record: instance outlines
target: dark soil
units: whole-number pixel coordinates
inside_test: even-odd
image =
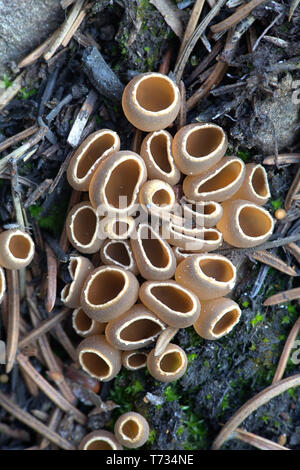
[[[111,400],[119,406],[111,411],[91,413],[86,429],[64,416],[57,431],[77,446],[84,434],[94,429],[113,429],[114,422],[120,414],[131,409],[142,413],[149,421],[151,432],[145,449],[209,449],[222,426],[246,401],[271,384],[276,367],[288,334],[299,315],[298,301],[284,303],[273,307],[264,307],[263,302],[270,295],[300,285],[298,280],[252,260],[245,255],[236,261],[239,266],[239,281],[232,296],[242,308],[242,319],[231,333],[218,341],[206,341],[198,337],[192,327],[180,331],[173,340],[186,351],[189,362],[186,374],[176,382],[168,384],[158,383],[144,370],[132,374],[123,369],[115,380],[102,386],[99,393],[103,400]],[[105,62],[118,78],[113,89],[101,89],[84,65],[85,57],[93,51],[93,44],[87,49],[74,37],[66,50],[49,66],[41,59],[25,70],[24,85],[21,91],[0,114],[0,142],[35,124],[39,116],[46,124],[48,113],[70,93],[72,97],[48,126],[50,130],[27,163],[21,162],[9,169],[26,179],[28,186],[19,181],[17,189],[24,203],[33,190],[46,179],[54,179],[70,151],[67,138],[75,118],[89,91],[93,89],[98,92],[98,103],[81,138],[102,127],[115,130],[120,134],[122,148],[131,148],[135,130],[123,116],[119,98],[121,88],[137,73],[158,69],[167,48],[173,49],[170,70],[173,70],[180,43],[164,19],[148,0],[122,1],[96,0],[80,29],[80,33],[96,41]],[[299,152],[299,104],[291,98],[300,81],[300,12],[298,8],[288,23],[289,1],[279,3],[269,0],[252,12],[257,18],[254,24],[257,38],[280,13],[279,19],[267,34],[288,42],[288,47],[279,47],[262,39],[254,52],[249,53],[245,36],[240,40],[239,47],[220,86],[244,83],[228,92],[208,95],[187,116],[187,122],[210,120],[222,126],[229,135],[229,154],[236,154],[244,160],[261,162],[270,154]],[[300,450],[300,389],[291,389],[254,412],[240,427],[277,442],[280,436],[286,435],[286,447]],[[47,192],[26,210],[34,239],[46,236],[54,249],[62,231],[71,190],[63,174],[53,192]],[[34,414],[37,409],[49,416],[54,405],[41,393],[36,397],[29,394],[17,365],[9,375],[5,375],[5,367],[0,364],[0,390],[10,395],[20,407]],[[267,166],[272,195],[267,207],[271,213],[284,204],[284,199],[297,170],[297,165],[279,167]],[[38,245],[33,284],[41,317],[47,318],[44,302],[46,276],[44,251]],[[9,179],[0,180],[0,210],[1,226],[5,228],[16,222]],[[29,430],[29,441],[24,441],[0,433],[0,449],[21,449],[40,444],[35,432]],[[200,40],[191,55],[183,76],[184,83],[194,69],[208,53]],[[27,429],[0,407],[0,421],[16,429]],[[287,235],[299,231],[299,208],[294,204]],[[94,408],[80,387],[78,406],[87,416]],[[57,341],[51,337],[52,348],[68,367],[72,361]],[[276,254],[300,271],[295,259],[283,248],[278,248]],[[227,449],[254,449],[238,440],[230,440],[223,447]],[[183,11],[183,22],[187,23],[194,2],[177,2],[179,6],[187,4]],[[21,314],[27,324],[31,325],[26,298],[22,298]],[[80,341],[67,321],[64,327],[75,347]],[[299,373],[299,366],[289,360],[285,377]],[[232,11],[226,6],[215,19],[215,24],[230,15]],[[63,266],[59,275],[58,294],[66,281]],[[43,374],[46,369],[34,357],[30,362]],[[6,333],[0,316],[0,338],[5,339]],[[187,87],[188,98],[199,85]],[[58,296],[54,313],[62,307]],[[55,144],[57,150],[48,156],[47,152]],[[209,7],[205,3],[204,14],[208,13]],[[14,149],[3,151],[3,157]]]

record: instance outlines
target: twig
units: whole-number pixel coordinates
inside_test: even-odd
[[[222,44],[219,40],[213,47],[211,53],[206,56],[194,70],[187,78],[185,82],[187,86],[191,84],[198,76],[202,72],[207,68],[214,58],[218,55],[222,48]]]
[[[30,136],[36,132],[37,132],[39,128],[37,125],[34,125],[7,139],[1,143],[0,144],[0,152],[1,152],[10,147],[14,145],[18,142]]]
[[[293,181],[289,189],[285,199],[284,206],[286,210],[289,210],[291,208],[293,200],[293,196],[300,190],[300,168],[299,168]]]
[[[0,111],[15,97],[20,90],[22,86],[22,81],[24,73],[23,71],[22,73],[18,75],[9,88],[6,89],[0,96]]]
[[[227,30],[231,28],[241,21],[250,14],[252,10],[264,2],[266,0],[251,0],[250,2],[243,5],[237,9],[237,11],[221,22],[214,25],[210,28],[211,30],[214,34],[222,32]]]
[[[19,62],[18,66],[19,68],[23,68],[28,66],[32,64],[37,60],[47,51],[49,47],[57,37],[61,29],[60,27],[50,35],[50,37],[45,40],[42,44],[32,51],[32,52]]]
[[[55,408],[50,418],[48,425],[48,429],[55,431],[58,425],[61,420],[63,414],[61,410],[59,408]],[[44,437],[41,442],[40,445],[40,450],[43,450],[47,448],[49,444],[49,440]]]
[[[84,19],[86,15],[86,11],[82,10],[77,17],[72,26],[66,35],[63,41],[62,40],[62,45],[63,47],[67,47],[72,38],[77,30],[80,26]]]
[[[300,153],[294,153],[289,154],[279,154],[278,157],[278,164],[282,165],[287,164],[300,163]],[[273,165],[276,163],[275,160],[275,156],[268,156],[263,160],[263,164],[266,165]]]
[[[252,252],[250,256],[254,259],[274,268],[275,269],[280,271],[290,276],[299,276],[293,267],[287,265],[286,263],[276,256],[264,250],[257,250],[254,252]]]
[[[94,110],[96,106],[97,100],[97,95],[92,89],[88,95],[83,104],[77,116],[68,136],[67,141],[73,148],[77,147],[80,141],[82,134],[84,128],[91,114]]]
[[[299,0],[293,0],[291,3],[289,12],[288,21],[290,22],[292,18],[293,14],[297,7],[299,3]]]
[[[45,301],[45,307],[47,312],[50,313],[55,305],[57,289],[57,262],[50,247],[45,242],[45,247],[47,262],[47,293]]]
[[[21,429],[13,429],[9,426],[3,423],[0,423],[0,434],[3,433],[10,437],[14,438],[15,439],[27,442],[29,442],[31,439],[29,432],[26,431]]]
[[[53,56],[64,40],[81,10],[85,0],[77,0],[66,19],[61,28],[58,35],[54,40],[49,49],[44,55],[44,58],[47,62]]]
[[[76,350],[72,344],[68,336],[65,332],[63,328],[59,323],[55,328],[55,331],[57,338],[66,351],[74,362],[78,361],[77,360],[77,355]]]
[[[77,450],[73,445],[53,431],[46,426],[27,412],[21,409],[18,405],[14,403],[4,394],[0,391],[0,403],[3,408],[17,419],[38,433],[44,436],[59,447],[66,450]]]
[[[298,299],[300,298],[300,288],[295,288],[289,290],[283,291],[278,294],[273,295],[266,299],[263,304],[265,306],[277,305],[277,304],[293,300]]]
[[[54,181],[51,179],[46,179],[30,194],[26,200],[23,205],[24,209],[28,208],[30,206],[36,202],[47,190],[52,183]]]
[[[234,432],[233,437],[239,440],[247,443],[261,450],[291,450],[287,448],[270,440],[249,432],[243,429],[242,429],[237,428]]]
[[[229,420],[223,427],[219,434],[212,444],[212,450],[218,450],[226,440],[232,438],[234,432],[239,425],[253,412],[263,405],[269,402],[273,398],[288,390],[288,389],[296,387],[300,385],[300,374],[297,374],[281,381],[266,388],[245,403]]]
[[[300,317],[299,317],[293,326],[287,338],[279,361],[274,376],[272,383],[272,384],[276,383],[281,380],[284,374],[291,350],[293,349],[294,343],[297,337],[300,330]]]
[[[7,279],[8,301],[8,327],[7,336],[6,353],[7,357],[6,362],[6,373],[9,373],[12,369],[15,361],[18,345],[19,335],[20,313],[20,300],[19,287],[18,272],[15,270],[6,270]]]
[[[285,246],[285,249],[292,254],[299,264],[300,264],[300,248],[297,244],[293,243],[290,243]]]
[[[65,9],[76,1],[77,0],[61,0],[60,3],[61,3],[61,7],[64,9]]]
[[[205,31],[208,25],[212,20],[219,12],[222,7],[226,2],[226,0],[219,0],[216,4],[202,21],[198,26],[192,35],[189,39],[180,57],[178,57],[177,63],[174,70],[176,77],[177,84],[178,82],[179,84],[183,74],[184,69],[189,57],[197,42],[201,36]]]
[[[187,25],[181,44],[178,55],[178,58],[180,58],[186,45],[192,34],[193,34],[197,24],[203,8],[205,1],[206,0],[196,0],[193,7],[192,12]]]
[[[220,249],[217,251],[224,252],[230,252],[232,251],[249,253],[258,249],[263,249],[265,250],[287,245],[287,244],[300,240],[300,234],[298,233],[299,234],[291,235],[286,237],[280,238],[276,240],[264,243],[256,247],[252,248],[236,248],[232,249],[226,248]]]
[[[187,112],[186,101],[186,91],[185,86],[183,81],[181,81],[179,86],[180,90],[181,100],[181,104],[179,114],[177,120],[177,129],[180,130],[186,123]]]
[[[70,151],[72,152],[69,152],[61,166],[52,184],[49,189],[49,194],[50,194],[54,191],[58,184],[62,176],[66,170],[69,164],[74,153],[74,151]]]
[[[53,120],[60,112],[64,106],[65,106],[71,102],[73,98],[73,95],[70,93],[64,97],[49,113],[45,118],[48,124],[49,125]]]
[[[256,51],[255,50],[259,44],[261,40],[265,35],[274,25],[282,16],[282,13],[279,13],[277,16],[269,25],[258,38],[255,43],[252,49],[252,51]]]
[[[17,356],[17,360],[20,366],[25,370],[30,377],[46,395],[52,401],[61,409],[67,413],[71,413],[76,421],[80,424],[84,425],[86,422],[86,416],[82,413],[71,404],[38,373],[36,369],[32,366],[27,358],[20,352]]]
[[[142,132],[141,130],[136,128],[134,132],[134,134],[131,146],[132,151],[139,154],[141,148],[142,136]]]
[[[167,75],[169,72],[170,64],[173,50],[172,47],[169,47],[164,55],[162,59],[162,61],[159,67],[159,73]]]

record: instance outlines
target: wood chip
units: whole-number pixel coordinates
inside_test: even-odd
[[[150,3],[154,5],[164,18],[166,22],[177,36],[182,39],[183,32],[183,28],[181,20],[182,12],[169,0],[150,0]]]
[[[275,269],[284,273],[290,276],[298,276],[298,275],[294,268],[293,268],[289,266],[282,260],[280,258],[269,252],[264,250],[258,250],[253,252],[252,252],[250,256],[254,259],[274,268]]]
[[[293,300],[298,299],[300,298],[300,288],[292,288],[294,289],[287,290],[271,296],[264,301],[263,305],[266,306],[275,305]]]

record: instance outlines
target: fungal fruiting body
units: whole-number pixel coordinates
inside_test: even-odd
[[[245,175],[243,183],[236,193],[230,198],[233,199],[247,200],[258,205],[264,205],[270,197],[270,192],[266,170],[264,169],[262,165],[254,163],[248,163],[245,167]]]
[[[156,356],[154,354],[154,349],[150,352],[147,358],[147,367],[150,374],[157,380],[163,382],[171,382],[179,379],[185,373],[187,366],[187,358],[185,353],[183,349],[178,346],[174,344],[168,344],[165,349],[160,355]]]
[[[114,427],[114,432],[117,439],[120,443],[126,447],[131,448],[136,448],[140,447],[145,444],[149,436],[149,425],[147,421],[141,414],[131,411],[120,416],[117,420]]]
[[[105,323],[100,323],[91,318],[84,312],[82,308],[78,308],[73,311],[72,316],[72,325],[77,334],[84,337],[92,335],[97,334],[103,333],[105,328]]]
[[[30,235],[24,231],[17,229],[11,229],[3,231],[0,235],[0,265],[7,269],[20,269],[25,267],[30,264],[32,260],[34,255],[35,247],[34,243]]]
[[[69,262],[68,267],[68,271],[71,278],[71,282],[64,287],[61,292],[61,299],[64,304],[69,307],[75,309],[81,307],[80,295],[81,297],[81,291],[88,275],[93,269],[93,265],[90,260],[84,257],[80,256],[71,256]]]
[[[126,351],[122,352],[122,365],[127,369],[133,371],[146,367],[147,357],[147,353],[139,350],[128,350],[130,351]]]
[[[6,282],[4,270],[0,265],[0,303],[2,302],[6,289]]]
[[[100,221],[96,211],[89,202],[84,201],[75,205],[70,211],[67,216],[65,227],[67,236],[70,242],[80,253],[89,254],[97,252],[100,248],[103,242],[103,241],[99,236],[99,231]]]
[[[91,432],[82,439],[79,446],[79,450],[107,450],[105,451],[114,450],[123,450],[123,448],[113,433],[103,430],[97,430]]]

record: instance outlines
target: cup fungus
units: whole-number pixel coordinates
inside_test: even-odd
[[[132,216],[120,215],[119,214],[117,218],[108,216],[103,218],[100,223],[100,230],[104,237],[114,240],[118,240],[125,239],[129,238],[131,234],[135,228],[135,222]]]
[[[177,168],[183,173],[187,175],[198,175],[202,173],[217,164],[225,154],[228,145],[227,136],[222,128],[212,123],[198,123],[187,125],[183,127],[175,134],[172,145],[172,151]]]
[[[175,278],[178,283],[194,292],[199,297],[200,301],[214,299],[228,294],[234,287],[236,279],[236,268],[228,258],[218,254],[208,253],[206,254],[199,254],[188,257],[178,264],[175,274]]]
[[[118,374],[121,369],[121,352],[106,341],[105,336],[100,334],[89,336],[80,342],[77,348],[78,361],[82,368],[91,376],[101,381],[106,382],[111,380]]]
[[[97,430],[91,432],[82,439],[79,446],[79,450],[103,450],[107,451],[114,450],[123,450],[123,448],[113,433],[103,430]]]
[[[178,183],[180,179],[180,171],[176,168],[173,157],[171,147],[173,138],[170,133],[164,130],[148,133],[142,143],[140,153],[146,165],[149,179],[158,179],[166,182],[173,186]]]
[[[97,321],[102,322],[106,322],[115,319],[134,305],[138,297],[139,284],[135,276],[130,272],[116,266],[101,266],[92,271],[86,278],[81,293],[81,306],[87,315]]]
[[[183,190],[186,197],[194,201],[211,201],[222,202],[232,197],[242,184],[245,172],[245,164],[241,159],[232,156],[230,157],[224,157],[212,168],[199,175],[191,176],[186,177],[183,182]]]
[[[77,249],[80,253],[89,254],[97,252],[100,248],[104,240],[99,237],[99,230],[100,222],[96,210],[86,200],[75,205],[70,211],[67,216],[65,227],[66,227],[66,233],[69,240],[73,247]]]
[[[136,210],[135,204],[141,186],[146,180],[147,176],[147,172],[145,164],[141,157],[136,153],[129,151],[119,151],[108,157],[100,164],[94,173],[89,188],[89,195],[91,203],[94,208],[103,208],[110,214],[118,214],[129,215]]]
[[[216,223],[220,220],[223,211],[220,203],[213,201],[199,201],[197,202],[189,200],[183,196],[180,201],[181,206],[183,215],[183,222],[186,227],[186,222],[191,222],[197,227],[203,227],[210,228],[215,227]]]
[[[187,358],[184,350],[177,345],[169,343],[166,347],[164,351],[160,355],[156,356],[154,354],[154,349],[148,354],[147,361],[147,367],[150,374],[157,380],[161,382],[172,382],[179,379],[185,373],[187,366]]]
[[[115,435],[117,439],[120,443],[128,448],[136,448],[140,447],[145,444],[149,436],[149,425],[147,421],[141,414],[131,411],[121,415],[115,423],[114,430]]]
[[[230,199],[236,199],[247,200],[254,203],[258,205],[264,205],[270,197],[270,193],[267,175],[266,171],[262,165],[254,163],[250,163],[245,165],[245,175],[242,186],[239,189]]]
[[[139,195],[139,201],[143,210],[152,214],[162,218],[171,211],[175,203],[175,194],[171,186],[167,183],[157,179],[149,180],[143,184],[140,190]]]
[[[122,365],[128,370],[134,371],[142,368],[146,367],[147,355],[147,353],[142,351],[136,350],[128,350],[130,351],[126,351],[122,352]]]
[[[231,245],[244,248],[256,246],[266,241],[272,234],[274,226],[274,221],[268,211],[261,207],[245,200],[235,200],[233,201],[227,201],[222,204],[223,210],[223,216],[217,225],[218,229],[222,231],[224,240]]]
[[[12,269],[16,270],[24,268],[29,265],[33,258],[35,249],[35,246],[33,241],[29,234],[19,229],[10,229],[8,230],[4,230],[0,235],[0,244],[1,248],[0,253],[0,266],[1,266],[7,269]]]
[[[151,344],[155,339],[164,329],[165,325],[160,319],[141,304],[137,304],[122,315],[108,323],[106,327],[105,334],[108,342],[118,349],[120,349],[125,351],[143,348]]]
[[[140,273],[146,280],[166,280],[170,278],[174,275],[176,267],[176,259],[168,243],[147,223],[142,223],[137,227],[135,235],[137,237],[130,240],[131,246]]]
[[[77,334],[83,337],[86,337],[91,335],[100,334],[104,332],[106,324],[97,322],[89,317],[82,309],[83,308],[78,308],[73,311],[72,316],[72,325]]]
[[[100,164],[107,156],[120,149],[120,140],[117,133],[108,129],[102,129],[93,133],[88,137],[83,142],[76,151],[71,160],[67,170],[67,178],[70,185],[75,189],[81,191],[88,191],[90,181],[93,174]]]
[[[61,301],[67,306],[75,309],[80,307],[80,301],[81,291],[83,287],[85,281],[89,273],[94,269],[93,265],[87,258],[80,256],[70,256],[68,267],[68,271],[71,278],[72,282],[68,284],[62,289],[61,294]]]
[[[168,223],[170,224],[164,226],[166,237],[171,245],[177,246],[187,250],[198,252],[209,252],[214,250],[218,248],[222,243],[222,233],[214,228],[196,228],[187,228],[183,226],[176,225],[172,223]]]
[[[194,325],[195,331],[203,338],[210,340],[216,340],[229,333],[239,321],[241,313],[241,311],[237,303],[228,298],[224,297],[207,301],[202,301],[201,318],[199,316]]]
[[[6,291],[6,282],[4,270],[0,265],[0,303],[2,302],[4,295]]]
[[[142,284],[139,291],[139,296],[143,304],[163,321],[168,325],[177,328],[185,328],[192,325],[199,316],[201,307],[200,302],[196,295],[188,289],[183,287],[174,280],[170,280],[166,281],[147,281]]]
[[[124,113],[129,122],[142,131],[150,132],[164,129],[170,125],[177,117],[180,107],[180,92],[178,86],[167,76],[159,73],[147,72],[136,76],[128,83],[124,90],[122,98],[122,105]]]
[[[109,239],[105,241],[100,250],[100,257],[103,264],[108,265],[115,265],[122,268],[132,272],[133,274],[137,275],[139,271],[131,248],[130,242],[127,240],[111,240]]]

